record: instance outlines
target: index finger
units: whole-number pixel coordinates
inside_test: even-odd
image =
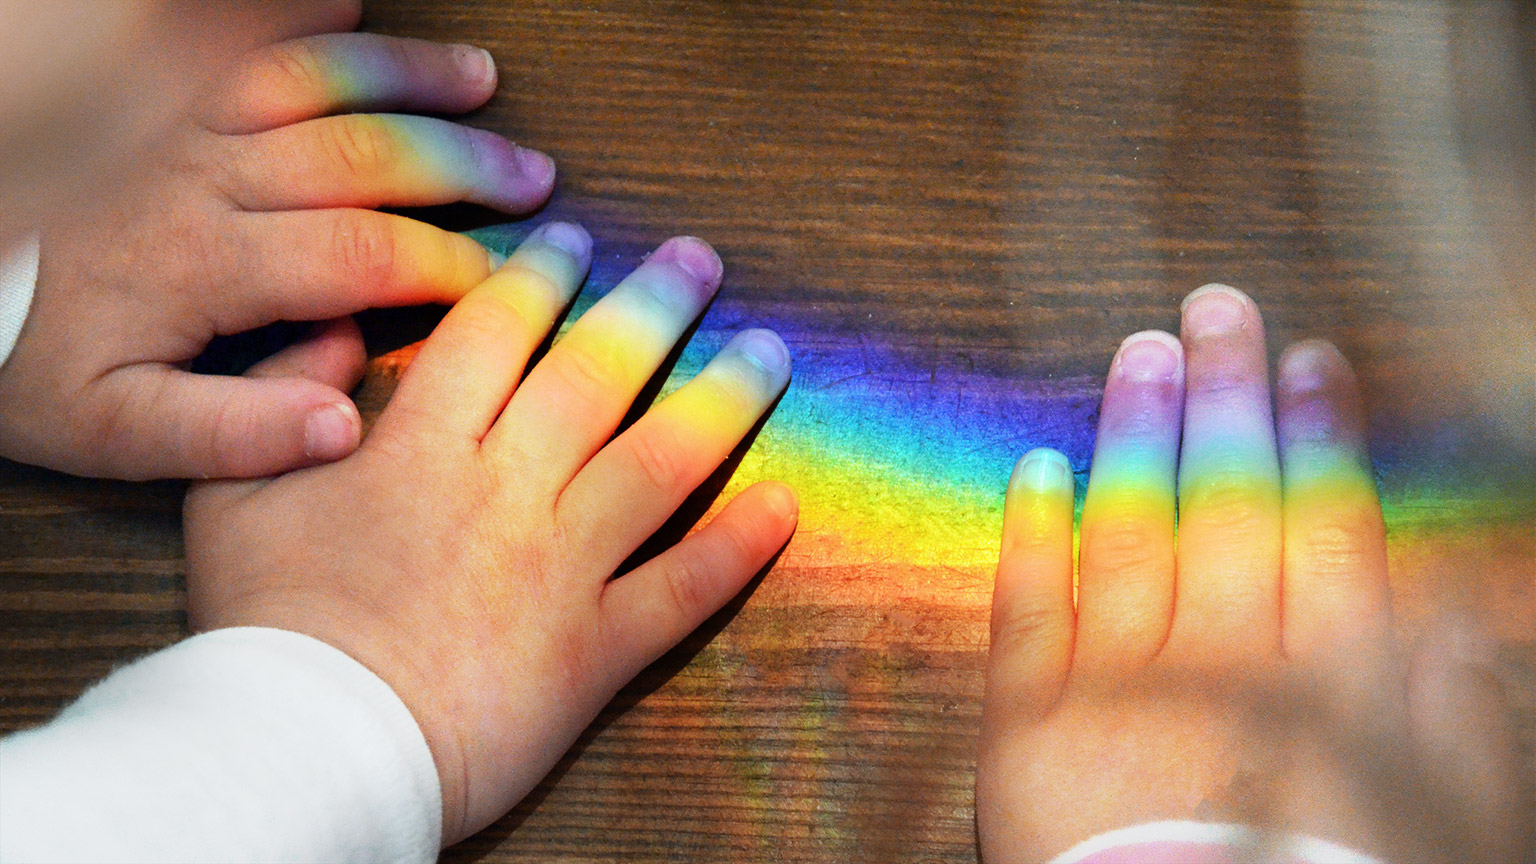
[[[214,276],[214,281],[229,288],[217,299],[209,298],[206,314],[219,334],[241,332],[279,320],[297,321],[328,320],[372,308],[456,302],[489,275],[501,260],[471,238],[398,215],[358,209],[236,214],[229,244],[235,251]]]

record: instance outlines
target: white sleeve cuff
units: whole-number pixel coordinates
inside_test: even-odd
[[[408,709],[381,679],[344,653],[308,636],[274,629],[234,627],[197,636],[124,667],[94,687],[47,725],[0,740],[0,860],[7,862],[428,862],[436,860],[441,834],[440,785],[429,747]]]
[[[34,235],[16,247],[0,253],[0,365],[4,364],[15,344],[30,309],[38,273],[39,251],[39,238]]]
[[[1328,841],[1303,835],[1261,831],[1246,825],[1178,820],[1168,820],[1141,824],[1104,833],[1088,839],[1051,859],[1049,864],[1125,864],[1129,862],[1224,862],[1271,861],[1289,864],[1382,864],[1376,858]]]

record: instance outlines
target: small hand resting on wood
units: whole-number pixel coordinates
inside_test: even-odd
[[[591,240],[578,226],[551,222],[534,233],[499,270],[461,299],[422,346],[385,411],[355,453],[337,462],[268,480],[209,482],[193,487],[186,508],[189,614],[197,630],[250,625],[297,631],[336,646],[369,668],[394,689],[424,731],[442,783],[444,844],[464,838],[494,821],[530,791],[621,686],[739,592],[788,540],[797,522],[797,501],[788,487],[763,482],[740,493],[705,527],[617,580],[613,573],[728,456],[788,384],[790,356],[774,333],[755,329],[738,335],[694,378],[613,438],[634,400],[719,287],[722,262],[702,240],[674,237],[581,317],[535,366],[524,369],[584,278],[590,260]],[[355,375],[282,355],[250,371],[254,379],[306,375],[345,391]]]
[[[476,109],[495,93],[498,73],[490,54],[477,48],[361,33],[319,33],[261,48],[244,56],[227,78],[210,69],[213,89],[178,116],[132,174],[98,186],[89,212],[39,225],[35,294],[13,351],[0,368],[0,456],[79,474],[134,479],[262,476],[342,458],[357,446],[361,431],[359,413],[343,389],[295,374],[252,378],[195,374],[185,368],[216,338],[279,321],[322,321],[314,337],[287,348],[292,362],[346,377],[359,373],[365,360],[361,336],[349,315],[373,307],[454,302],[489,275],[497,261],[474,240],[380,208],[469,202],[516,214],[542,205],[554,187],[555,163],[490,132],[416,113],[449,114]]]
[[[1226,286],[1206,286],[1185,300],[1181,335],[1139,332],[1124,342],[1110,367],[1074,562],[1072,469],[1058,452],[1038,449],[1023,457],[1010,484],[995,595],[977,795],[981,849],[988,864],[1046,861],[1097,835],[1102,843],[1075,848],[1064,861],[1342,860],[1339,844],[1394,862],[1519,859],[1530,837],[1521,759],[1493,668],[1492,643],[1464,623],[1442,627],[1407,658],[1400,657],[1390,619],[1385,531],[1367,453],[1362,402],[1353,372],[1336,348],[1316,340],[1292,345],[1280,358],[1273,419],[1263,323],[1252,299]],[[1150,830],[1103,838],[1105,832],[1139,825]],[[1225,837],[1215,857],[1200,838]]]

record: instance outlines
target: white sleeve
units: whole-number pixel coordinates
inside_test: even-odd
[[[409,710],[380,678],[342,652],[310,637],[273,628],[232,628],[196,636],[120,669],[91,689],[47,725],[0,740],[0,861],[10,864],[41,862],[430,862],[436,859],[441,831],[440,786],[431,753]]]
[[[39,238],[34,235],[15,248],[8,250],[0,250],[0,365],[4,364],[14,346],[30,308],[37,278],[39,255]]]
[[[1196,861],[1211,864],[1236,864],[1240,862],[1286,862],[1290,864],[1382,864],[1379,859],[1329,841],[1304,835],[1267,831],[1235,823],[1211,823],[1186,820],[1169,820],[1141,824],[1107,832],[1088,839],[1051,859],[1047,864],[1127,864],[1131,862],[1173,862]]]

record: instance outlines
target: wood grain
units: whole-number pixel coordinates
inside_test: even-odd
[[[1211,279],[1251,289],[1264,309],[1276,349],[1302,334],[1334,338],[1359,365],[1384,440],[1454,444],[1446,465],[1425,464],[1422,482],[1460,490],[1461,472],[1502,477],[1506,518],[1496,526],[1455,525],[1421,512],[1422,538],[1398,548],[1393,575],[1407,633],[1440,607],[1467,605],[1489,616],[1505,641],[1511,692],[1529,733],[1536,685],[1532,645],[1536,467],[1531,402],[1532,305],[1482,231],[1478,188],[1464,176],[1464,131],[1453,96],[1445,10],[1428,3],[936,2],[437,2],[380,0],[367,9],[367,29],[485,45],[500,59],[501,92],[471,121],[553,154],[563,173],[548,214],[581,219],[608,248],[635,249],[680,232],[708,237],[728,263],[726,291],[776,315],[809,322],[828,345],[876,337],[917,367],[964,361],[979,376],[1093,381],[1125,334],[1176,324],[1180,296]],[[949,600],[899,595],[863,603],[818,599],[818,586],[897,579],[891,564],[816,572],[803,563],[781,564],[760,586],[622,693],[546,783],[503,822],[447,854],[449,861],[962,861],[974,859],[971,787],[985,639],[985,584]],[[113,665],[178,638],[184,630],[178,484],[128,485],[81,480],[0,464],[0,729],[39,723]],[[389,348],[431,323],[431,312],[370,319],[374,345]],[[360,400],[375,410],[391,389],[393,367],[379,363]],[[455,225],[493,220],[457,211],[438,214]]]

